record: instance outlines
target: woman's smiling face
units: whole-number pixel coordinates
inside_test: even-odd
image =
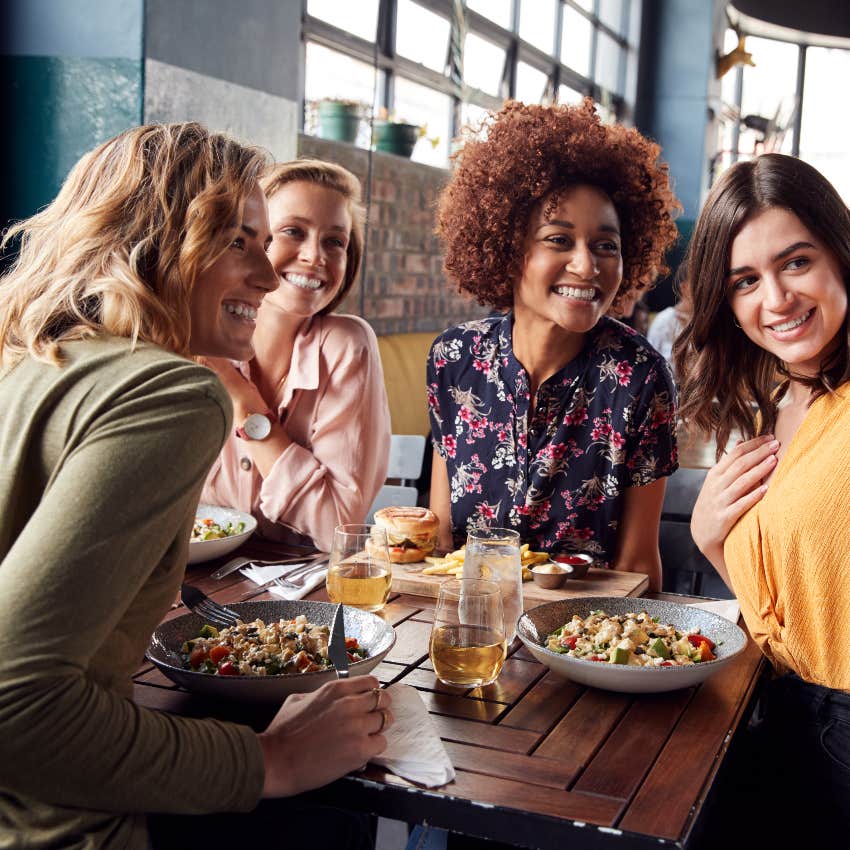
[[[843,272],[835,255],[820,239],[808,230],[794,213],[785,208],[771,207],[749,219],[734,238],[731,246],[727,285],[728,302],[741,329],[752,342],[774,355],[794,374],[811,377],[817,375],[825,358],[836,346],[847,315],[848,295]]]
[[[332,302],[343,282],[347,261],[347,249],[351,232],[352,220],[346,199],[337,191],[311,182],[301,180],[284,184],[269,199],[269,214],[273,239],[268,255],[280,281],[278,289],[267,297],[266,302],[295,315],[308,317],[316,314]]]
[[[619,217],[611,200],[605,192],[590,185],[574,185],[560,192],[557,206],[548,212],[545,198],[532,214],[527,234],[524,272],[514,291],[514,308],[516,315],[554,324],[567,331],[581,334],[589,331],[608,310],[618,291],[623,271]]]
[[[192,290],[190,301],[191,330],[189,347],[192,354],[245,360],[253,356],[252,340],[257,312],[265,296],[276,287],[276,278],[266,252],[271,242],[266,201],[260,187],[256,186],[246,200],[241,221],[233,229],[230,244],[214,263],[200,274]]]

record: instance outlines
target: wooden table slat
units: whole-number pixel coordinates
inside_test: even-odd
[[[424,690],[419,690],[420,695],[428,711],[433,714],[440,714],[452,717],[488,723],[494,722],[504,710],[504,705],[498,703],[466,698],[461,694],[436,692]]]
[[[539,740],[540,736],[532,732],[442,715],[432,714],[431,720],[441,738],[447,741],[452,741],[490,748],[499,751],[527,754]]]
[[[571,778],[570,770],[559,761],[529,756],[447,741],[445,745],[456,770],[463,770],[555,788],[565,789]]]
[[[456,780],[445,788],[446,793],[475,801],[486,800],[488,804],[514,808],[520,813],[526,811],[603,826],[612,826],[616,821],[622,808],[622,802],[599,796],[548,788],[519,781],[496,778],[460,770],[456,772]]]
[[[693,695],[692,688],[667,693],[647,695],[629,709],[605,743],[597,753],[572,789],[627,800],[633,795],[650,769],[682,713],[688,705]],[[640,735],[634,734],[639,727]]]
[[[520,698],[525,691],[538,679],[543,675],[544,669],[537,662],[511,658],[507,658],[496,682],[489,686],[470,689],[466,689],[445,685],[437,679],[429,660],[424,661],[405,677],[405,681],[416,686],[448,693],[465,693],[468,697],[510,705]]]
[[[500,721],[501,726],[513,727],[543,733],[548,731],[560,717],[564,715],[584,691],[582,686],[561,677],[549,671],[536,683],[519,703],[512,707]]]
[[[561,759],[571,766],[575,776],[582,770],[604,743],[631,704],[631,698],[627,695],[597,690],[588,689],[546,737],[534,753],[543,757]]]
[[[762,655],[751,640],[745,649],[717,676],[706,681],[701,686],[627,810],[620,825],[624,829],[648,833],[667,838],[678,838],[683,832],[692,813],[697,791],[715,771],[717,754],[725,752],[728,745],[727,736],[740,712],[745,695],[753,690]],[[658,799],[665,799],[665,805],[659,806]]]

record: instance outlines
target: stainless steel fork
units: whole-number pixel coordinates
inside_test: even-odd
[[[184,583],[181,586],[181,600],[186,607],[214,625],[227,627],[236,625],[240,617],[232,610],[216,602],[195,586]]]
[[[301,569],[275,579],[274,583],[282,587],[290,589],[295,589],[302,588],[308,579],[317,572],[327,568],[328,557],[315,561]]]

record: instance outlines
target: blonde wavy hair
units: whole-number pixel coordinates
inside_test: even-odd
[[[189,301],[196,279],[227,249],[233,228],[241,220],[244,204],[268,161],[265,153],[191,123],[140,126],[120,134],[84,156],[71,171],[55,200],[42,211],[12,227],[2,239],[3,250],[19,236],[19,253],[10,270],[0,280],[0,365],[10,365],[27,354],[44,362],[62,363],[61,343],[106,334],[151,342],[187,356],[191,329]]]
[[[347,249],[346,268],[342,284],[334,299],[320,311],[319,315],[329,314],[342,302],[356,281],[363,255],[365,210],[362,204],[361,183],[355,175],[340,165],[321,160],[307,158],[273,165],[261,179],[261,186],[268,200],[284,185],[295,182],[313,183],[338,192],[346,202],[352,222],[352,226]]]

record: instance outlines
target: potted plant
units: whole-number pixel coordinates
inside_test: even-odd
[[[352,143],[356,140],[364,108],[362,103],[355,101],[339,99],[324,99],[318,102],[316,108],[318,127],[318,134],[321,138]]]
[[[373,140],[376,150],[391,153],[408,158],[412,155],[413,150],[418,140],[426,136],[427,127],[413,124],[396,118],[389,114],[385,108],[381,108],[373,127]],[[435,147],[440,139],[428,139]]]

